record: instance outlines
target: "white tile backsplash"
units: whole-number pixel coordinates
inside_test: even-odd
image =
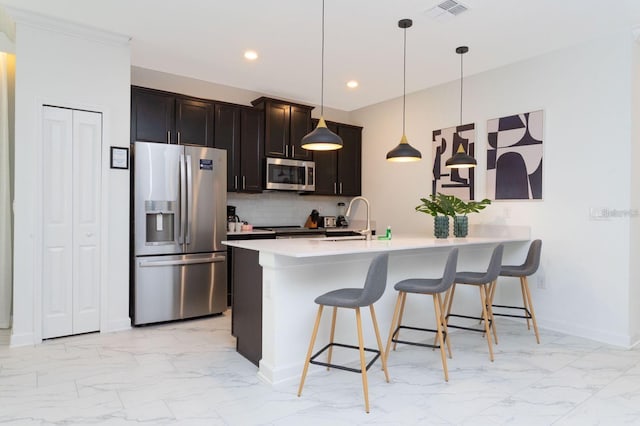
[[[227,205],[236,205],[236,213],[240,219],[256,226],[272,225],[279,226],[303,226],[307,218],[313,209],[319,210],[320,216],[337,216],[337,202],[343,202],[347,205],[352,197],[301,195],[295,192],[276,191],[257,194],[233,193],[227,193]]]

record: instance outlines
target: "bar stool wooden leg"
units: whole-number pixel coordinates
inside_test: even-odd
[[[439,343],[444,374],[445,379],[448,383],[448,371],[447,366],[445,349],[445,345],[442,332],[442,326],[441,321],[442,317],[440,305],[436,294],[432,295],[433,299],[436,320],[437,328],[437,336]]]
[[[402,320],[405,307],[407,293],[405,292],[401,292],[402,296],[402,301],[399,313],[398,321],[396,327],[400,326],[402,324]],[[397,342],[394,342],[393,349],[395,351],[397,346]],[[398,339],[400,335],[400,331],[398,329],[398,334],[396,335],[396,339]]]
[[[387,382],[391,381],[390,380],[387,367],[386,356],[383,348],[376,317],[374,307],[373,305],[370,305],[370,311],[376,337],[382,365],[385,376]]]
[[[455,292],[456,284],[455,282],[451,287],[449,291],[447,293],[445,297],[445,302],[444,302],[446,306],[445,317],[447,325],[448,323],[448,317],[451,311],[454,296]]]
[[[487,291],[488,295],[487,308],[490,321],[490,326],[493,332],[494,342],[497,346],[498,342],[498,338],[492,307],[493,297],[494,292],[490,290],[493,289],[495,292],[495,286],[497,281],[493,281],[493,282],[489,284],[489,290]]]
[[[329,343],[330,345],[334,343],[335,328],[337,313],[337,307],[334,307],[333,310],[332,317],[332,321],[330,335]],[[329,364],[331,363],[333,346],[329,346],[328,351],[328,358],[327,363]],[[327,370],[330,370],[330,367],[327,366]]]
[[[400,308],[402,301],[402,292],[399,292],[393,315],[392,318],[390,330],[386,347],[385,352],[385,359],[388,359],[394,332],[396,327],[400,325],[398,321],[398,316]]]
[[[479,288],[482,307],[483,315],[482,315],[484,322],[485,334],[487,341],[489,352],[490,361],[494,362],[494,358],[491,339],[491,332],[489,329],[489,320],[487,308],[486,304],[487,302],[487,298],[485,285],[480,285]]]
[[[450,343],[449,334],[444,314],[444,307],[440,293],[438,293],[437,295],[436,293],[437,300],[440,307],[440,321],[442,325],[445,335],[445,342],[448,350],[449,356],[449,358],[452,358],[452,352]]]
[[[313,349],[317,335],[322,314],[323,309],[323,305],[319,305],[318,311],[315,323],[310,342],[305,362],[303,369],[301,380],[298,391],[298,397],[300,397],[304,384],[309,365],[310,359],[312,355]]]
[[[540,342],[539,334],[534,310],[531,296],[528,284],[527,276],[520,278],[523,286],[526,291],[528,302],[529,309],[531,314],[532,320],[533,325],[537,343],[539,344]]]
[[[525,309],[525,317],[527,325],[527,329],[529,330],[531,329],[530,325],[530,321],[526,314],[528,311],[530,314],[529,303],[527,299],[526,292],[522,278],[523,277],[519,277],[520,279],[520,284],[522,297],[523,301],[523,305]]]
[[[369,412],[368,385],[367,379],[366,360],[365,362],[364,346],[362,328],[360,310],[359,308],[355,308],[356,313],[356,317],[358,338],[360,357],[361,371],[363,387],[365,403],[365,409],[368,414]]]

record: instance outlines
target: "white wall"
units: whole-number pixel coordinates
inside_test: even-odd
[[[42,104],[47,104],[103,112],[102,186],[102,270],[101,331],[109,331],[130,327],[128,311],[129,193],[129,171],[109,169],[109,146],[129,147],[130,99],[130,52],[127,38],[98,32],[81,27],[48,20],[38,16],[9,10],[16,22],[16,71],[15,174],[14,317],[11,345],[31,344],[40,341],[41,331],[40,314],[42,231],[42,163],[48,159],[42,157],[40,128]]]
[[[629,157],[631,150],[631,115],[630,100],[633,40],[626,32],[477,75],[465,78],[464,122],[475,122],[477,131],[476,199],[484,197],[486,190],[486,121],[490,119],[512,114],[544,109],[545,120],[543,201],[520,202],[510,201],[495,202],[481,213],[470,217],[470,222],[532,226],[532,238],[543,238],[543,261],[538,274],[531,281],[536,310],[541,326],[620,345],[628,346],[638,339],[637,330],[630,330],[630,289],[635,283],[630,280],[630,221],[639,219],[619,218],[603,221],[589,220],[590,207],[630,209],[632,189],[638,188],[637,177],[632,181]],[[410,143],[422,152],[423,161],[416,163],[386,163],[385,154],[399,142],[402,130],[401,98],[352,112],[352,119],[363,126],[363,192],[371,201],[379,223],[391,223],[395,233],[432,234],[432,218],[413,211],[420,198],[429,194],[432,174],[431,134],[433,130],[459,124],[459,80],[407,96],[407,135]],[[537,288],[537,279],[544,279],[546,289]],[[466,61],[473,61],[474,50],[472,45]]]

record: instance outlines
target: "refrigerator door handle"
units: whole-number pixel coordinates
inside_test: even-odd
[[[190,245],[191,241],[192,218],[193,216],[193,183],[191,155],[186,155],[186,171],[187,187],[187,191],[186,195],[187,199],[186,234],[185,243]]]
[[[151,261],[143,260],[139,261],[139,266],[142,267],[174,266],[198,264],[217,263],[224,262],[226,259],[225,255],[221,257],[213,257],[196,259],[178,260],[173,260]]]
[[[186,195],[187,191],[186,184],[185,157],[182,153],[180,156],[179,168],[180,176],[180,185],[179,189],[180,193],[180,217],[179,236],[178,240],[179,244],[184,244],[185,229],[186,211]]]

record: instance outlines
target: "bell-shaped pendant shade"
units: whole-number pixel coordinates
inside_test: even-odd
[[[472,157],[466,153],[463,146],[459,145],[457,152],[450,158],[445,163],[446,167],[451,168],[467,168],[476,167],[477,161]]]
[[[403,134],[400,142],[397,146],[387,153],[386,157],[387,161],[394,162],[410,162],[417,161],[421,160],[421,153],[416,149],[411,146],[408,142],[406,135]]]
[[[314,130],[303,137],[301,143],[301,148],[308,150],[324,151],[340,149],[343,145],[343,142],[340,136],[332,132],[326,125],[324,118],[321,116],[317,126]]]
[[[403,65],[403,89],[402,112],[402,116],[403,134],[400,142],[397,146],[387,153],[386,158],[388,162],[413,162],[421,160],[421,152],[411,146],[408,142],[405,132],[406,114],[405,116],[406,106],[406,29],[412,26],[412,19],[401,19],[398,23],[399,28],[403,29],[404,42]]]
[[[471,168],[476,167],[477,161],[471,156],[466,153],[463,146],[459,145],[456,153],[450,158],[446,160],[445,165],[448,168]],[[463,94],[463,55],[466,54],[469,50],[468,46],[461,46],[455,49],[456,53],[460,55],[460,123],[462,126],[462,116]]]

